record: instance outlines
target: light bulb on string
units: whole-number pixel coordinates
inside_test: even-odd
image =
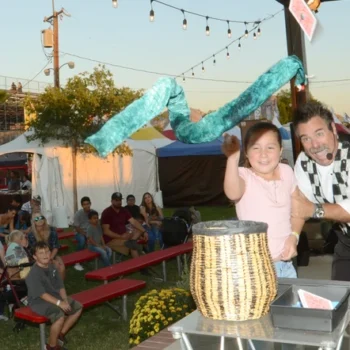
[[[194,78],[195,74],[193,70],[193,67],[192,70],[192,75]]]
[[[183,73],[183,82],[185,82],[185,75]]]
[[[181,11],[182,12],[184,16],[183,23],[182,28],[183,26],[183,30],[186,30],[187,28],[187,20],[185,16],[185,12],[182,8]]]
[[[119,7],[118,6],[118,0],[112,0],[112,6],[115,8]]]
[[[244,33],[245,38],[247,38],[249,33],[247,27],[247,22],[244,22],[246,28],[245,31],[245,35]]]
[[[228,60],[230,57],[229,51],[227,46],[226,48],[227,51],[226,56]]]
[[[258,39],[257,38],[257,36],[255,32],[254,31],[253,36],[254,40]]]
[[[210,30],[208,22],[209,18],[207,15],[206,20],[206,35],[209,36],[210,34]]]
[[[202,61],[202,73],[206,72],[205,71],[205,69]]]
[[[239,39],[238,47],[239,51],[241,48],[241,43]]]
[[[216,58],[214,54],[213,56],[213,65],[217,64],[216,63]]]
[[[259,37],[261,35],[261,31],[260,27],[258,27],[257,34]]]
[[[153,9],[153,4],[152,6],[153,0],[150,0],[151,6],[150,15],[149,13],[149,18],[150,22],[153,22],[154,21],[155,13]]]
[[[227,20],[228,27],[227,34],[228,34],[228,38],[231,38],[232,34],[230,26],[230,22]]]

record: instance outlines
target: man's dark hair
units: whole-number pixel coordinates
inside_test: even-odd
[[[22,204],[22,197],[19,195],[15,195],[12,200],[13,201],[15,201],[17,203]]]
[[[8,207],[8,211],[16,211],[16,212],[20,209],[18,207],[11,205]]]
[[[49,247],[47,243],[43,241],[40,241],[36,242],[32,249],[32,254],[35,255],[38,250],[47,249],[45,248],[49,249]]]
[[[135,199],[135,196],[131,194],[129,194],[126,198],[126,200],[128,200],[132,198]]]
[[[82,206],[83,202],[87,202],[91,203],[91,201],[89,197],[85,196],[81,198],[81,204]]]
[[[317,116],[323,119],[327,125],[328,129],[332,131],[332,124],[334,121],[331,111],[325,107],[321,103],[314,101],[310,101],[298,107],[295,111],[293,115],[293,125],[296,130],[299,124],[306,123],[312,119],[312,118]]]
[[[90,219],[94,216],[97,216],[98,218],[98,212],[94,210],[90,210],[88,214],[88,219]]]

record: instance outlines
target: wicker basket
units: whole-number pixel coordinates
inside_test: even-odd
[[[200,312],[206,317],[214,319],[239,321],[257,319],[269,312],[270,304],[277,294],[276,281],[276,275],[267,242],[267,224],[249,221],[213,221],[199,223],[193,226],[193,240],[194,246],[191,267],[190,285],[192,295]]]

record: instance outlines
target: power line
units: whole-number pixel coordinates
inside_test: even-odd
[[[113,67],[129,70],[139,72],[156,75],[163,76],[167,76],[176,78],[180,76],[178,75],[172,74],[164,72],[160,72],[143,69],[116,64],[108,62],[90,58],[75,54],[61,51],[61,54],[67,55],[73,57],[91,62]],[[197,77],[186,77],[186,80],[192,80],[207,81],[223,83],[249,84],[253,83],[253,81],[244,81],[234,80],[220,79],[216,79]],[[340,80],[335,80],[309,81],[310,85],[312,84],[333,82],[350,81],[350,79],[338,79]]]
[[[22,87],[25,87],[26,86],[38,76],[52,61],[52,59],[49,59],[46,63],[44,67],[31,79],[26,82]]]

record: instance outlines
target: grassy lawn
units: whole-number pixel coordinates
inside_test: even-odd
[[[120,350],[129,349],[128,340],[129,322],[125,322],[118,318],[118,315],[106,305],[101,305],[84,311],[77,325],[68,335],[69,344],[69,349],[74,350]],[[29,325],[23,330],[18,333],[13,333],[14,320],[7,322],[0,321],[0,327],[1,349],[12,350],[22,349],[31,350],[37,350],[40,348],[39,343],[39,332],[38,328]],[[178,279],[176,264],[176,260],[167,262],[168,282],[154,282],[152,278],[135,273],[127,277],[147,281],[147,287],[139,292],[130,294],[128,298],[128,313],[129,319],[132,315],[134,305],[140,296],[144,294],[149,290],[173,287]],[[80,272],[71,267],[67,268],[67,272],[65,284],[69,295],[84,290],[91,288],[100,284],[90,281],[86,281],[83,274],[88,270],[93,269],[93,263],[89,264],[84,264],[85,272]],[[214,220],[222,220],[232,218],[235,214],[233,208],[225,207],[199,207],[203,221]],[[172,209],[164,209],[164,216],[170,216],[174,210]],[[68,240],[61,242],[72,246],[66,254],[74,250],[72,243]],[[117,299],[111,303],[121,306],[121,300]],[[154,269],[161,274],[161,266],[155,266]]]

